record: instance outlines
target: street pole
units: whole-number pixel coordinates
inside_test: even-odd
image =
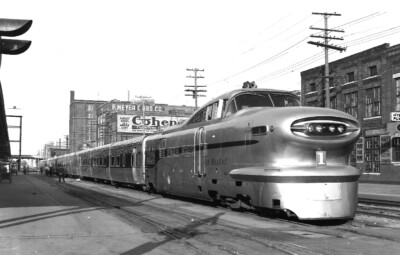
[[[341,52],[346,50],[346,48],[328,44],[330,39],[331,40],[343,40],[343,38],[333,37],[335,36],[329,36],[329,32],[344,32],[343,30],[333,29],[328,29],[328,18],[331,16],[341,16],[341,14],[333,13],[320,13],[314,12],[311,14],[316,15],[322,15],[324,18],[324,28],[320,28],[310,27],[310,29],[319,30],[323,31],[324,32],[323,36],[315,35],[311,35],[311,37],[324,39],[324,43],[318,42],[309,41],[308,43],[314,45],[324,47],[325,63],[325,70],[324,74],[325,86],[325,98],[326,102],[325,104],[325,108],[330,108],[330,104],[329,81],[330,81],[329,70],[328,50],[333,49],[337,50]]]
[[[206,85],[198,85],[197,83],[197,79],[202,78],[204,78],[204,76],[200,76],[199,77],[198,72],[204,72],[204,69],[200,69],[196,68],[192,69],[187,68],[186,70],[189,71],[193,71],[195,75],[191,76],[185,76],[188,78],[193,78],[194,80],[194,85],[185,85],[185,87],[191,87],[194,89],[187,89],[184,91],[188,92],[192,92],[192,94],[185,94],[185,96],[192,96],[195,101],[195,108],[197,111],[198,104],[197,99],[198,101],[198,97],[205,97],[205,95],[201,95],[198,93],[202,92],[206,92],[206,90],[202,89],[197,89],[200,87],[206,87]]]
[[[152,97],[144,96],[135,96],[135,97],[140,99],[142,104],[142,128],[143,136],[145,136],[145,107],[144,102],[145,104],[145,99],[149,99]]]

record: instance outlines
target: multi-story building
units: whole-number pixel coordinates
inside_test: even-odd
[[[352,164],[363,170],[362,181],[390,182],[400,182],[400,44],[392,46],[384,44],[336,61],[329,63],[329,95],[332,108],[349,113],[358,119],[362,127],[362,134],[355,147],[351,160]],[[303,105],[325,107],[325,90],[324,65],[301,72],[301,98]]]
[[[195,107],[185,106],[179,106],[163,104],[156,104],[153,99],[148,99],[141,101],[125,101],[113,100],[105,103],[97,108],[97,146],[117,141],[120,141],[152,133],[157,132],[168,126],[174,125],[188,119],[192,115],[195,110]]]
[[[163,104],[156,104],[153,99],[149,99],[140,101],[127,101],[113,100],[109,101],[89,100],[79,100],[75,99],[75,94],[72,90],[70,93],[70,113],[69,144],[70,152],[78,151],[86,148],[90,148],[118,141],[125,140],[146,134],[150,134],[158,131],[165,127],[176,124],[188,118],[195,111],[195,107],[187,106],[178,106]]]
[[[75,92],[70,90],[69,132],[69,148],[70,152],[78,151],[86,148],[93,147],[96,143],[97,117],[97,108],[108,101],[90,100],[83,100],[75,99]]]

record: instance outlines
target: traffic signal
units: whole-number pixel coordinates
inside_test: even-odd
[[[32,24],[32,20],[7,19],[0,19],[0,65],[1,63],[1,54],[15,55],[20,54],[26,51],[31,45],[31,41],[21,40],[6,39],[2,39],[3,36],[9,37],[13,37],[18,36],[23,34],[29,30]]]

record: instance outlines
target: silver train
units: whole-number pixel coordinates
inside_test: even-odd
[[[46,164],[52,165],[56,171],[62,167],[68,175],[109,181],[115,183],[134,184],[155,192],[218,202],[234,206],[276,209],[295,215],[302,220],[331,219],[350,219],[354,217],[357,204],[358,182],[361,172],[357,169],[349,165],[349,158],[353,145],[360,135],[360,126],[355,118],[343,112],[330,109],[311,107],[301,107],[298,97],[286,91],[261,89],[240,89],[222,95],[212,100],[193,114],[189,120],[179,125],[173,126],[157,134],[136,138],[49,159]]]

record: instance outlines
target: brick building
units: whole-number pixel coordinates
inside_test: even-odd
[[[70,95],[69,139],[69,146],[70,152],[78,151],[86,148],[90,148],[118,141],[125,140],[146,134],[150,134],[158,131],[167,126],[174,125],[189,118],[191,114],[195,111],[195,107],[185,106],[179,106],[163,104],[157,104],[151,99],[143,101],[127,101],[113,100],[109,101],[89,100],[81,100],[75,99],[75,92],[71,90]],[[143,116],[146,121],[143,122]]]
[[[69,132],[69,148],[70,152],[78,151],[86,148],[91,147],[96,140],[97,118],[97,108],[108,101],[89,100],[85,100],[75,99],[75,91],[70,91],[69,131]]]
[[[97,112],[97,142],[96,146],[107,144],[113,142],[120,141],[157,132],[168,126],[174,125],[186,120],[192,115],[196,107],[171,105],[163,104],[156,104],[153,99],[148,99],[143,101],[125,101],[113,100],[105,103],[98,107]]]
[[[332,108],[349,113],[358,119],[362,127],[362,135],[356,145],[350,163],[363,170],[362,181],[388,182],[400,182],[400,44],[392,46],[384,44],[336,61],[329,63],[330,74],[329,93]],[[314,68],[301,72],[301,99],[303,105],[319,107],[325,107],[325,91],[324,66],[319,66]]]

